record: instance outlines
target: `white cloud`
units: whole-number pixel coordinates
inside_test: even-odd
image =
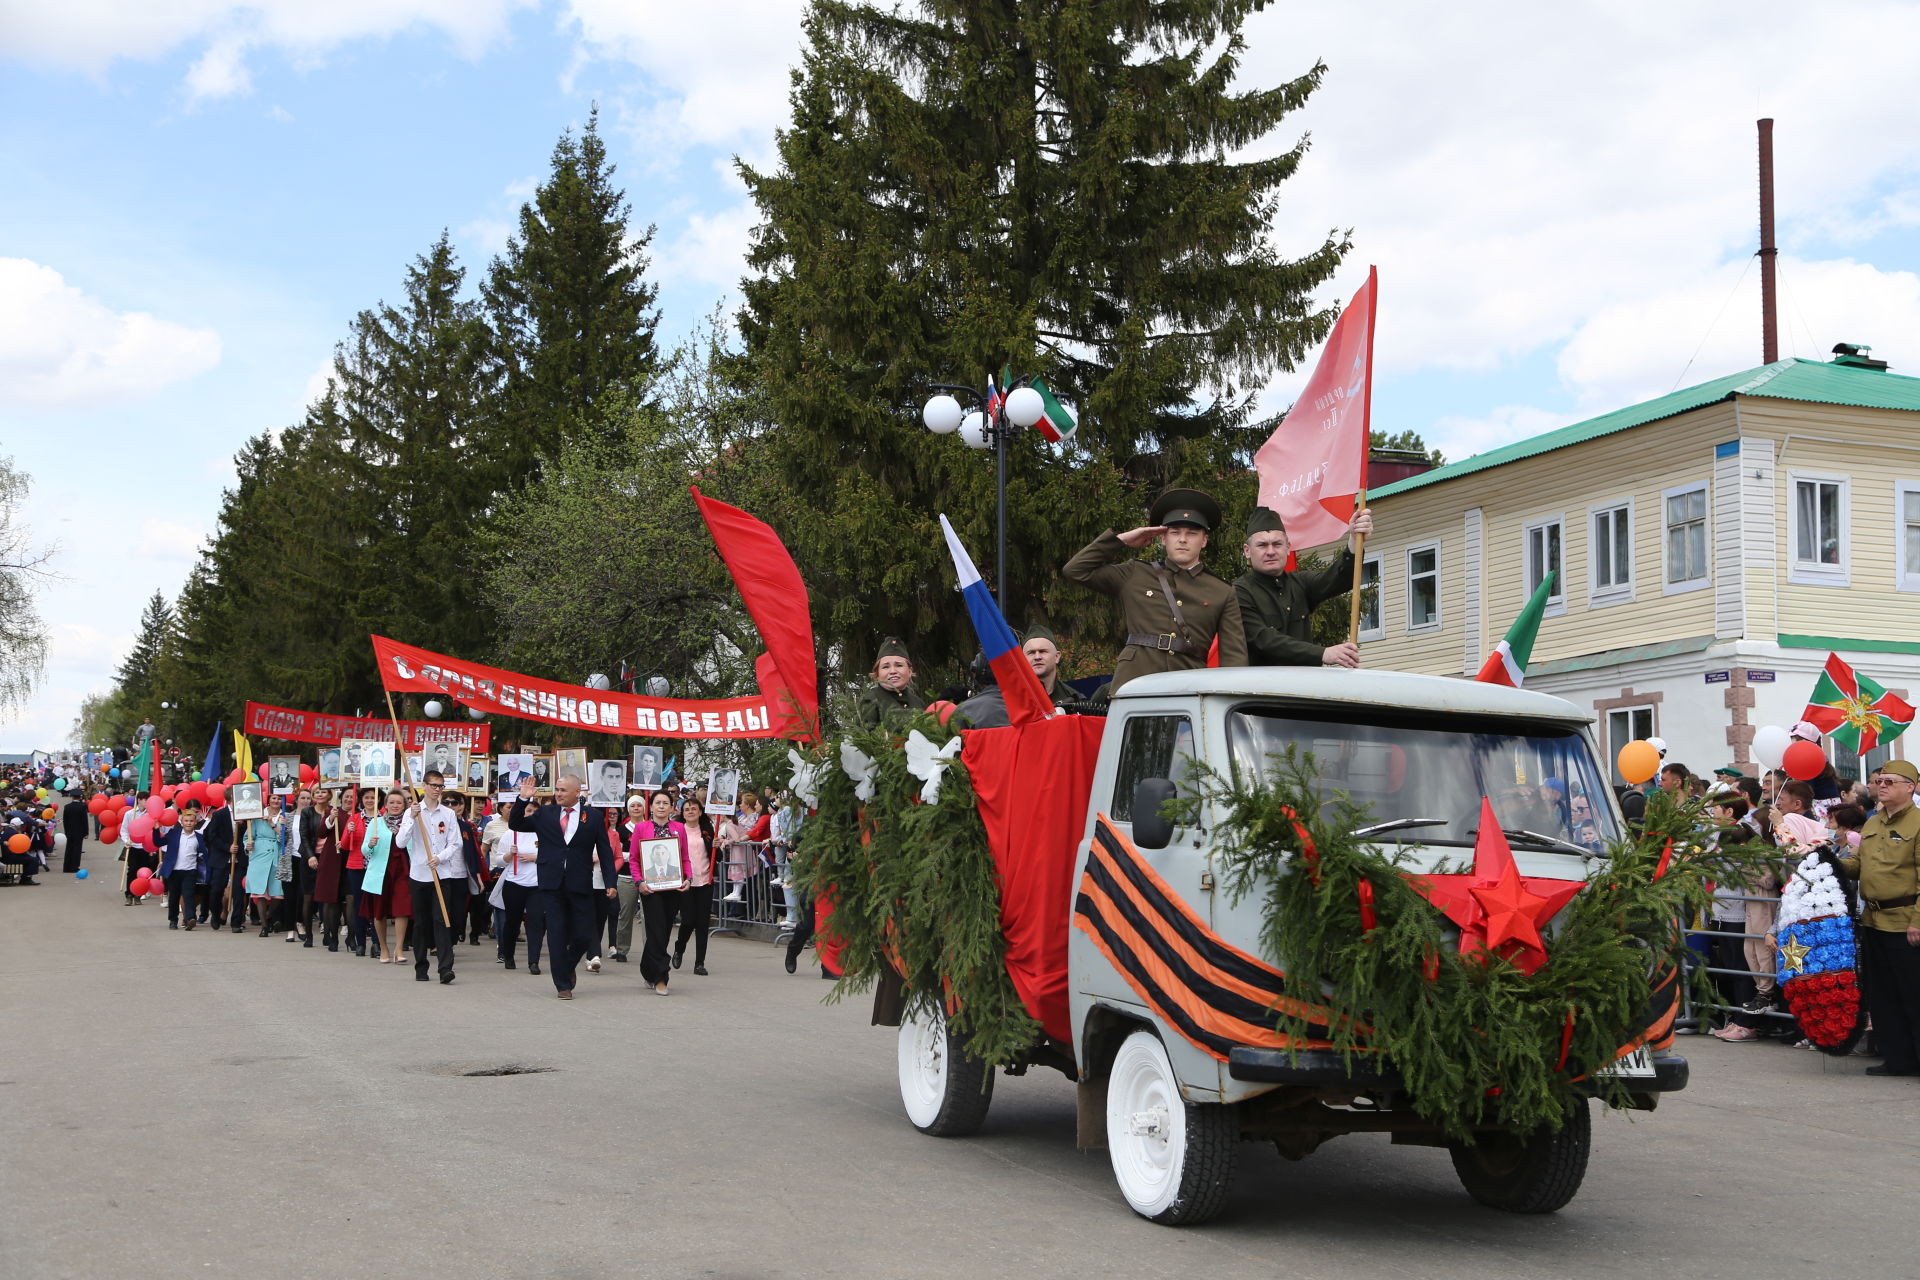
[[[214,332],[170,323],[143,312],[117,312],[66,283],[58,271],[24,259],[0,257],[0,402],[17,407],[60,409],[88,408],[136,398],[212,369],[220,360],[222,342]]]
[[[175,561],[191,564],[198,556],[205,534],[201,529],[173,520],[149,518],[142,521],[141,531],[137,546],[140,553],[150,559],[162,561]]]
[[[788,117],[789,70],[800,62],[800,20],[805,7],[801,0],[712,0],[699,6],[628,0],[567,0],[567,10],[587,53],[596,59],[624,61],[638,67],[667,99],[641,115],[652,122],[646,133],[655,146],[668,139],[673,146],[707,145],[764,147]]]
[[[1576,418],[1572,415],[1552,412],[1528,406],[1503,405],[1480,417],[1450,415],[1440,418],[1421,434],[1430,448],[1438,448],[1449,461],[1458,461],[1473,455],[1564,426]]]
[[[99,74],[120,59],[150,60],[204,41],[208,46],[188,73],[187,87],[192,98],[218,98],[245,91],[250,81],[243,57],[251,49],[271,47],[284,51],[297,62],[309,62],[354,39],[390,37],[413,28],[436,30],[450,39],[460,57],[474,58],[501,37],[513,10],[535,6],[537,0],[243,0],[64,0],[56,5],[37,0],[0,0],[0,52],[14,59]]]
[[[711,285],[735,290],[746,270],[745,257],[758,214],[750,199],[713,215],[694,213],[687,218],[685,229],[659,252],[656,270],[662,280]]]
[[[1722,6],[1621,5],[1593,0],[1527,9],[1434,6],[1401,0],[1374,6],[1363,23],[1338,6],[1270,8],[1248,20],[1244,83],[1271,86],[1324,58],[1330,69],[1321,91],[1277,132],[1269,151],[1311,132],[1312,146],[1297,177],[1283,186],[1274,237],[1284,253],[1304,253],[1331,229],[1353,227],[1356,249],[1323,299],[1344,301],[1374,262],[1382,275],[1376,369],[1384,378],[1432,368],[1491,374],[1570,340],[1608,309],[1699,288],[1752,254],[1756,231],[1755,118],[1774,115],[1780,226],[1866,233],[1920,223],[1920,95],[1911,94],[1910,50],[1920,43],[1920,7],[1871,3],[1829,5],[1817,23],[1781,0],[1758,0],[1733,20]],[[1759,362],[1758,330],[1749,313],[1746,345],[1703,377]],[[1842,304],[1829,321],[1851,332],[1859,325]],[[1685,333],[1690,351],[1712,311]],[[1586,377],[1578,359],[1563,374]]]
[[[330,381],[335,378],[335,363],[333,357],[329,356],[309,376],[305,384],[300,408],[302,413],[310,406],[322,398]]]
[[[55,623],[48,628],[48,671],[53,672],[77,672],[96,678],[115,669],[133,645],[133,634],[110,636],[94,626],[82,623]]]

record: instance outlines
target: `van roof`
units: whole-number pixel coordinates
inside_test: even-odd
[[[1561,698],[1542,693],[1471,680],[1391,671],[1374,671],[1294,666],[1247,666],[1157,673],[1130,680],[1115,697],[1115,702],[1161,696],[1266,697],[1333,704],[1350,703],[1417,710],[1528,717],[1585,724],[1593,722],[1594,715]]]

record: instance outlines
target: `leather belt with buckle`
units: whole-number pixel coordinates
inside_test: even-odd
[[[1920,900],[1920,895],[1910,894],[1902,897],[1884,900],[1862,899],[1867,908],[1875,911],[1896,909],[1911,906]]]
[[[1175,653],[1191,656],[1200,652],[1198,647],[1180,638],[1175,633],[1131,633],[1126,638],[1126,645]]]

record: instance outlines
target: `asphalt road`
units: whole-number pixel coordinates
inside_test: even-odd
[[[50,875],[42,887],[0,889],[0,1277],[542,1277],[1473,1277],[1913,1275],[1920,1231],[1920,1081],[1861,1078],[1861,1065],[1773,1045],[1687,1040],[1695,1084],[1649,1117],[1602,1116],[1585,1190],[1559,1215],[1525,1219],[1478,1208],[1459,1190],[1443,1151],[1390,1147],[1382,1136],[1342,1138],[1300,1164],[1248,1145],[1233,1203],[1220,1222],[1183,1231],[1135,1219],[1116,1195],[1104,1152],[1076,1152],[1072,1088],[1056,1073],[1001,1080],[985,1133],[965,1141],[924,1138],[905,1122],[895,1090],[893,1032],[868,1026],[864,1004],[822,1005],[817,970],[789,977],[767,944],[716,939],[707,979],[682,970],[662,1000],[626,964],[583,976],[576,1001],[556,1001],[549,979],[497,968],[489,944],[460,950],[456,985],[415,984],[408,968],[231,933],[167,931],[159,903],[124,908],[109,872],[86,882]],[[507,1065],[545,1067],[545,1073],[473,1078],[458,1073]]]

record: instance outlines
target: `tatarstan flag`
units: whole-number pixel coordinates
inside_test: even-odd
[[[1916,709],[1868,678],[1858,674],[1836,653],[1830,653],[1823,672],[1802,717],[1860,756],[1900,736],[1913,721]]]
[[[1035,377],[1028,384],[1041,395],[1044,407],[1042,415],[1034,427],[1050,442],[1060,442],[1071,438],[1077,429],[1077,423],[1073,416],[1056,398],[1041,378]]]
[[[1503,639],[1488,657],[1476,677],[1476,681],[1519,687],[1524,684],[1525,672],[1557,576],[1558,570],[1549,573],[1529,599]]]

